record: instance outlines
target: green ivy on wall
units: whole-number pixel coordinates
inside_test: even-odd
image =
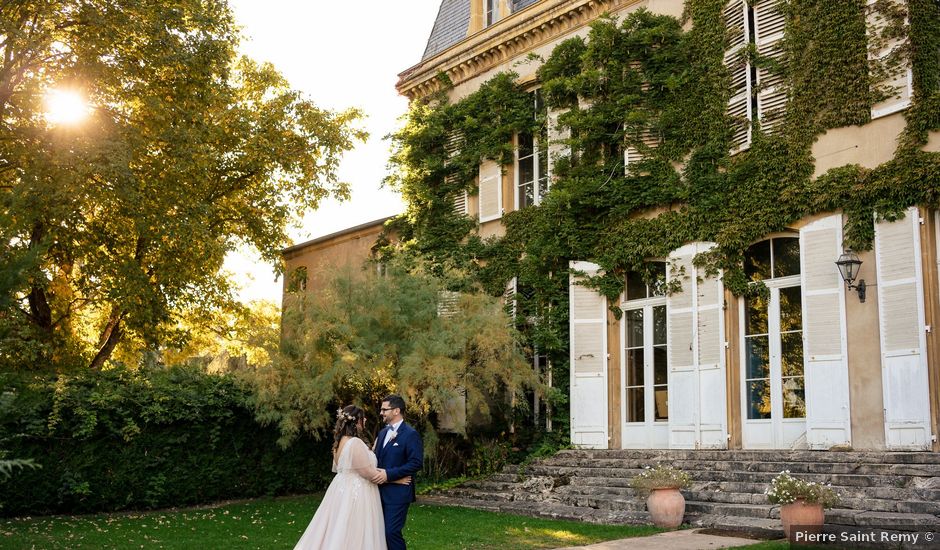
[[[940,154],[921,151],[930,131],[940,129],[940,9],[934,0],[909,0],[905,11],[884,0],[875,5],[891,23],[880,37],[866,36],[866,1],[789,0],[784,6],[787,21],[784,40],[785,62],[762,58],[752,48],[747,54],[754,65],[781,74],[789,85],[785,123],[773,134],[764,133],[755,121],[749,149],[729,155],[735,121],[725,113],[731,90],[724,55],[729,43],[723,18],[725,0],[687,0],[683,21],[639,9],[619,20],[605,16],[592,23],[588,37],[563,40],[537,70],[543,98],[569,136],[564,141],[571,154],[555,161],[551,190],[538,205],[503,215],[504,237],[479,238],[474,219],[453,213],[453,199],[459,191],[476,192],[477,169],[484,158],[511,164],[513,136],[519,132],[536,132],[546,124],[546,113],[534,113],[531,98],[514,73],[501,73],[464,98],[450,103],[445,91],[413,104],[406,128],[394,135],[393,172],[387,183],[402,192],[409,208],[395,223],[401,242],[384,253],[423,255],[443,269],[457,265],[471,275],[462,285],[500,295],[514,276],[525,293],[516,297],[521,316],[536,319],[527,332],[530,345],[555,358],[556,385],[566,387],[568,260],[591,260],[606,273],[590,282],[614,304],[619,303],[624,274],[691,241],[714,241],[718,246],[695,262],[723,272],[724,286],[739,295],[755,291],[741,269],[742,254],[751,243],[813,214],[842,210],[847,214],[846,245],[860,251],[872,247],[874,213],[892,218],[911,205],[940,206]],[[825,130],[870,122],[871,105],[891,94],[876,83],[906,59],[869,60],[869,40],[890,40],[907,18],[910,35],[905,49],[913,70],[913,104],[906,110],[907,125],[894,159],[872,170],[855,165],[837,167],[814,179],[813,143]],[[624,171],[623,147],[633,147],[643,158]],[[451,156],[444,144],[456,134],[462,139],[459,154]],[[648,147],[650,134],[660,145]]]

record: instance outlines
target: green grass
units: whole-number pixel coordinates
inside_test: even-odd
[[[306,496],[256,500],[219,506],[155,512],[9,519],[0,519],[0,549],[44,549],[49,548],[96,549],[292,549],[315,512],[321,495]],[[654,527],[608,526],[542,519],[431,505],[413,505],[409,512],[405,535],[411,550],[466,549],[484,549],[517,550],[582,545],[606,540],[654,534],[660,531]]]

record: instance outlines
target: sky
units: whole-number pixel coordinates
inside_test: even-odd
[[[322,0],[229,0],[245,37],[242,52],[255,60],[272,62],[294,88],[303,92],[320,107],[339,110],[357,106],[367,117],[362,125],[370,134],[369,140],[345,155],[339,170],[340,179],[351,183],[351,199],[341,204],[334,200],[324,201],[316,211],[308,213],[289,233],[294,244],[401,212],[405,207],[397,193],[381,187],[389,154],[389,142],[381,139],[400,125],[399,119],[407,109],[407,100],[396,92],[397,74],[419,62],[438,11],[440,0],[367,0],[361,3],[329,2]],[[253,250],[243,250],[227,259],[225,269],[231,272],[240,288],[239,298],[245,302],[262,299],[280,302],[281,285],[272,266],[263,262]]]

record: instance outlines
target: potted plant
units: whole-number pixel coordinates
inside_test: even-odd
[[[631,480],[631,486],[644,494],[648,493],[647,506],[651,519],[656,526],[669,529],[673,529],[681,525],[684,516],[685,500],[679,489],[688,487],[691,483],[691,479],[688,474],[671,466],[661,464],[654,467],[648,467],[641,473]]]
[[[838,496],[831,486],[813,482],[809,482],[792,477],[789,471],[784,471],[772,479],[770,486],[765,492],[771,504],[780,504],[780,514],[784,532],[788,539],[791,538],[792,526],[799,526],[812,533],[819,533],[824,523],[824,509],[831,507],[838,503]]]

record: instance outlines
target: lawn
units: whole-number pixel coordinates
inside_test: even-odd
[[[255,500],[210,507],[154,512],[10,519],[0,519],[0,549],[35,549],[58,548],[81,549],[215,549],[292,549],[312,516],[322,495]],[[606,526],[532,518],[442,506],[416,505],[410,509],[405,534],[411,550],[464,549],[483,549],[518,550],[579,545],[620,538],[649,535],[660,531],[654,527]]]

